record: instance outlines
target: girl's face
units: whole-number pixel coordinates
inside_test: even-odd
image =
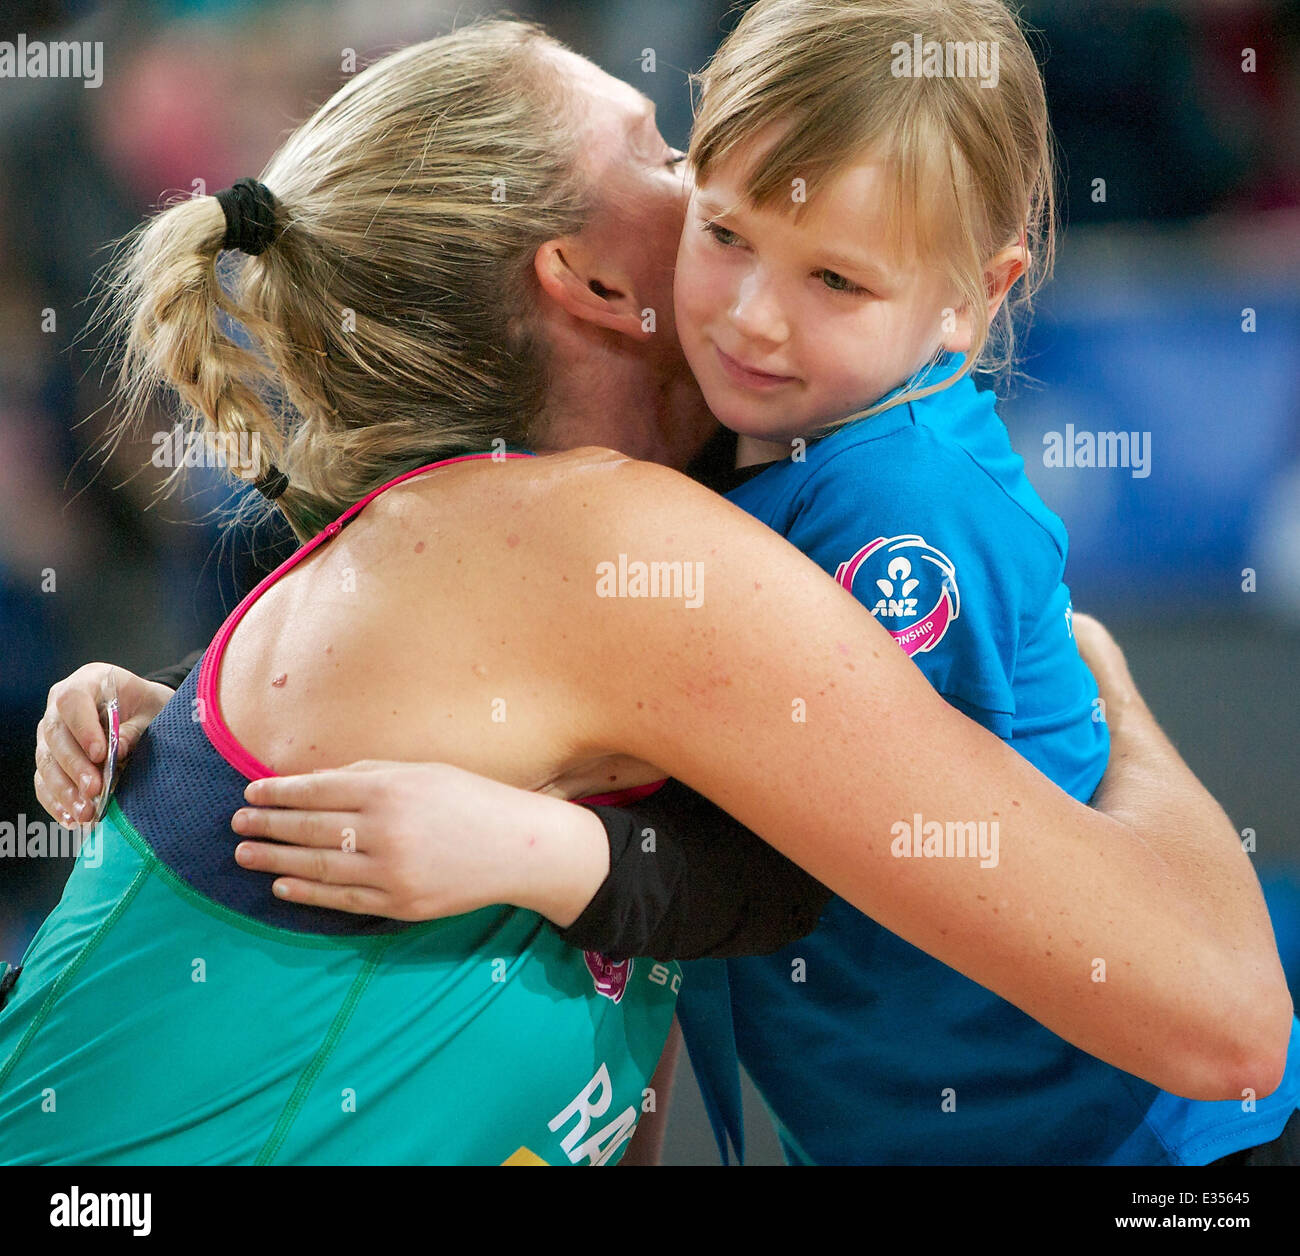
[[[850,167],[808,199],[799,225],[784,211],[727,208],[740,204],[747,163],[732,158],[692,192],[678,254],[674,287],[676,322],[682,348],[714,415],[729,429],[761,439],[788,441],[863,409],[905,381],[940,349],[959,342],[949,331],[956,321],[944,313],[957,299],[947,280],[936,270],[891,248],[885,197],[892,194],[883,164],[868,160]]]

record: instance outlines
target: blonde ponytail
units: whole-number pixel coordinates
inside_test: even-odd
[[[275,199],[275,240],[256,257],[221,252],[227,219],[216,197],[199,197],[172,204],[129,236],[109,277],[102,307],[120,354],[120,410],[113,439],[141,421],[160,392],[178,400],[183,421],[220,452],[249,451],[249,458],[229,460],[231,472],[250,483],[283,472],[288,486],[276,502],[301,539],[313,535],[373,488],[409,468],[471,450],[534,441],[547,398],[547,356],[536,326],[532,258],[542,242],[580,230],[590,214],[589,192],[577,171],[579,135],[571,120],[578,111],[544,51],[559,45],[532,23],[485,20],[382,59],[348,83],[287,140],[260,177]]]

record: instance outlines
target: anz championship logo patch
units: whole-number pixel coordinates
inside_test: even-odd
[[[929,545],[918,535],[874,539],[836,570],[836,581],[852,593],[856,582],[864,595],[869,586],[874,598],[859,595],[909,656],[930,651],[940,643],[960,611],[960,599],[954,563],[941,551]]]

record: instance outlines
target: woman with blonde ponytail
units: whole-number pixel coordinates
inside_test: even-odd
[[[546,356],[530,316],[532,255],[543,242],[578,230],[590,214],[585,184],[575,171],[578,138],[553,123],[571,97],[547,69],[544,33],[521,23],[483,23],[392,55],[345,86],[287,141],[258,180],[242,180],[226,192],[179,202],[139,228],[120,255],[100,309],[125,349],[121,360],[122,429],[140,422],[160,388],[175,394],[190,425],[218,443],[252,433],[260,450],[254,481],[273,466],[289,478],[276,503],[303,541],[394,474],[464,450],[526,445],[546,400]],[[245,254],[221,276],[217,263],[230,248]],[[232,338],[233,326],[244,329],[247,345]]]
[[[124,423],[138,422],[160,388],[213,440],[260,438],[247,475],[305,543],[239,605],[143,737],[62,899],[29,948],[0,1015],[0,1161],[47,1162],[614,1164],[655,1094],[651,1083],[682,979],[676,964],[582,952],[561,938],[615,874],[601,808],[649,796],[668,775],[710,799],[864,913],[1005,997],[1075,1044],[1177,1093],[1218,1100],[1277,1086],[1291,1014],[1266,912],[1231,825],[1158,733],[1103,632],[1091,634],[1122,769],[1102,787],[1109,814],[1074,803],[1002,742],[943,703],[866,609],[777,535],[678,473],[714,429],[672,327],[672,265],[688,190],[643,98],[525,23],[484,22],[392,55],[356,76],[290,138],[256,181],[169,208],[141,230],[124,255],[105,310],[124,329]],[[365,775],[381,781],[390,819],[411,814],[431,790],[470,867],[484,842],[513,882],[505,899],[467,876],[422,898],[372,882],[387,831],[348,806]],[[279,833],[297,843],[295,876],[321,884],[311,902],[235,858],[231,815],[262,781],[347,765],[302,813],[286,795]],[[1000,816],[1001,862],[892,859],[890,826],[912,816]],[[1116,957],[1103,997],[1075,954]],[[1083,950],[1049,942],[1064,903]],[[652,832],[637,832],[630,859],[666,859]],[[395,860],[414,871],[425,853],[416,839]]]

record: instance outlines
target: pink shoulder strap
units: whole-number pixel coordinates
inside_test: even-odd
[[[529,457],[534,455],[511,452],[496,454],[488,452],[464,455],[435,462],[400,475],[369,493],[299,549],[260,582],[239,604],[218,631],[200,661],[197,685],[199,721],[211,744],[232,767],[251,780],[277,775],[254,757],[233,737],[221,714],[217,698],[217,682],[224,651],[233,632],[246,613],[264,592],[320,546],[336,536],[344,526],[378,496],[395,486],[433,469],[454,463],[487,458],[507,459]]]

